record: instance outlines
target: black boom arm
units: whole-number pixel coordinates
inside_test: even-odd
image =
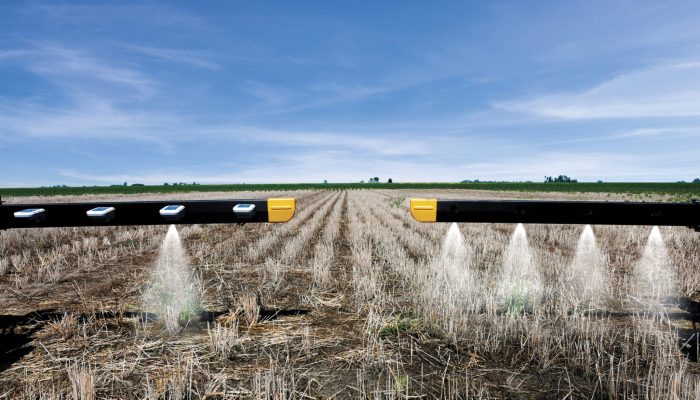
[[[170,224],[256,223],[275,222],[288,222],[295,214],[295,198],[270,198],[265,200],[188,200],[109,202],[14,204],[0,204],[0,229],[93,226],[161,225]]]
[[[700,204],[696,201],[685,203],[637,202],[568,201],[510,200],[497,201],[485,200],[454,200],[422,199],[412,198],[410,202],[410,210],[413,217],[419,222],[460,222],[568,224],[642,225],[685,226],[700,230]]]

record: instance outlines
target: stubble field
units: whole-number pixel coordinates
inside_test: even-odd
[[[274,192],[62,197],[45,201],[85,201],[97,199],[297,197],[297,215],[287,224],[178,226],[177,244],[181,239],[186,295],[196,302],[171,319],[150,295],[162,281],[158,265],[163,262],[167,227],[72,228],[0,232],[0,398],[54,399],[133,398],[174,399],[199,398],[305,399],[482,398],[659,398],[692,399],[700,397],[697,329],[700,313],[700,234],[685,228],[661,228],[654,247],[648,244],[652,227],[596,226],[581,239],[584,226],[528,225],[522,230],[511,224],[421,224],[412,220],[406,206],[406,197],[475,198],[626,199],[625,195],[515,193],[460,190],[308,190],[293,192]],[[40,198],[9,198],[7,202],[32,202]]]

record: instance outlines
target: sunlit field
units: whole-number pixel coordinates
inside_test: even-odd
[[[479,224],[422,224],[414,221],[407,209],[407,197],[434,197],[458,199],[512,199],[519,198],[609,200],[638,199],[636,194],[484,191],[456,189],[371,190],[319,190],[191,193],[4,198],[7,202],[161,199],[297,197],[297,215],[287,224],[263,224],[85,228],[22,229],[0,232],[0,398],[53,399],[141,398],[164,399],[327,399],[606,398],[699,399],[700,375],[696,322],[700,322],[700,233],[680,227]],[[668,195],[650,194],[646,199],[668,201]]]

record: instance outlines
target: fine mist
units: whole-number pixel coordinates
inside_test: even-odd
[[[675,282],[675,274],[671,265],[667,250],[659,228],[654,226],[649,236],[641,258],[636,265],[632,279],[632,292],[640,302],[649,306],[658,306],[666,296],[673,295],[676,287]]]
[[[525,229],[522,224],[518,224],[504,255],[501,277],[498,288],[498,298],[508,311],[515,313],[533,310],[538,303],[542,294],[542,284],[532,252],[529,246]]]
[[[483,304],[479,282],[476,278],[472,265],[472,250],[465,240],[457,224],[453,223],[443,239],[439,252],[427,263],[426,267],[417,271],[417,277],[423,283],[420,285],[422,298],[420,305],[423,309],[424,314],[430,319],[441,324],[447,322],[444,326],[448,331],[454,331],[457,327],[453,322],[464,321],[479,311]]]
[[[573,261],[564,272],[562,279],[564,303],[575,308],[582,305],[602,306],[609,294],[609,278],[605,270],[606,264],[605,258],[597,244],[595,235],[590,225],[586,225],[579,239]]]
[[[181,323],[187,323],[189,319],[201,311],[201,301],[179,234],[175,226],[171,224],[161,246],[156,263],[156,268],[151,279],[151,284],[146,293],[145,300],[147,307],[153,309],[163,320],[168,331],[174,332],[179,329]]]
[[[479,291],[471,266],[471,250],[465,242],[463,237],[456,223],[453,223],[450,228],[443,242],[439,259],[435,263],[434,267],[441,283],[441,285],[448,297],[447,301],[451,304],[462,307],[474,304],[471,300],[475,299]]]

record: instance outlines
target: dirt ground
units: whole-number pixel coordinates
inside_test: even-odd
[[[381,399],[552,398],[700,398],[700,370],[697,365],[700,306],[700,235],[686,228],[661,228],[674,278],[673,292],[665,293],[661,303],[644,307],[631,293],[629,282],[644,248],[650,227],[593,227],[609,273],[608,289],[594,304],[562,304],[567,291],[558,285],[575,252],[582,226],[534,225],[525,227],[545,292],[537,307],[514,313],[475,305],[489,304],[514,226],[506,224],[460,224],[478,286],[465,297],[449,295],[458,283],[440,281],[440,271],[431,272],[450,225],[414,223],[406,208],[406,197],[598,199],[600,195],[509,193],[466,191],[352,191],[306,191],[291,193],[298,201],[297,216],[287,224],[204,225],[178,227],[201,298],[201,311],[182,320],[180,330],[169,331],[157,311],[144,305],[144,294],[153,281],[153,269],[167,227],[72,228],[0,231],[0,398],[54,399],[130,398]],[[253,193],[249,197],[266,197],[280,193]],[[205,194],[205,198],[222,198],[231,194]],[[606,194],[602,199],[628,199]],[[8,199],[17,203],[36,199]]]

